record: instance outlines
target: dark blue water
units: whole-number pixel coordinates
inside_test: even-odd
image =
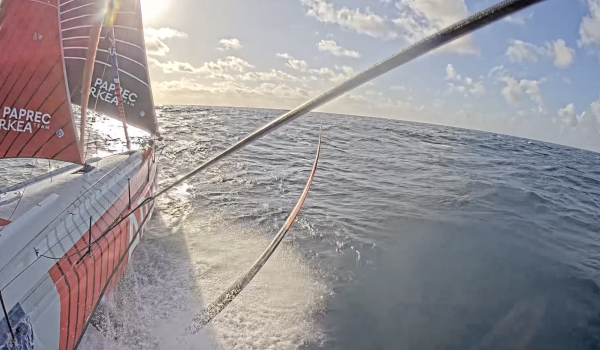
[[[137,309],[144,305],[168,305],[175,317],[187,309],[176,295],[176,289],[189,274],[205,289],[208,300],[227,287],[253,260],[281,226],[302,191],[311,167],[321,125],[323,136],[321,159],[309,197],[285,243],[312,272],[314,282],[293,283],[298,275],[297,263],[274,262],[276,274],[263,270],[255,282],[215,322],[224,349],[462,349],[600,349],[600,249],[598,208],[600,203],[600,158],[597,153],[502,135],[393,120],[313,113],[273,133],[185,184],[177,193],[159,201],[153,225],[170,234],[146,238],[134,256]],[[166,184],[281,113],[273,110],[231,108],[163,106],[158,113],[168,146],[161,158],[161,183]],[[198,257],[219,254],[248,253],[248,262],[235,258],[197,263],[180,253],[191,246]],[[242,234],[234,240],[214,241],[217,236],[237,232],[238,228],[252,228],[266,239],[256,246]],[[302,308],[274,306],[273,296],[288,296],[278,301],[292,304],[305,294],[318,301],[301,313]],[[196,225],[195,232],[180,239],[183,231],[162,222],[166,217],[180,218],[183,224]],[[312,325],[308,331],[288,331],[294,323]],[[219,218],[206,224],[195,224],[198,217]],[[192,273],[173,272],[189,263]],[[315,292],[314,283],[326,285],[327,291]],[[129,322],[135,325],[144,318],[135,316]],[[153,336],[152,331],[144,331],[143,340]],[[128,341],[123,341],[133,348],[146,348]],[[259,297],[245,298],[260,289]]]
[[[196,181],[194,194],[201,206],[219,210],[238,222],[259,227],[271,237],[293,206],[306,181],[321,125],[323,129],[322,157],[312,191],[289,238],[306,259],[318,263],[334,293],[327,299],[323,312],[314,317],[326,336],[321,344],[309,344],[308,348],[352,349],[600,349],[599,229],[600,159],[597,153],[502,135],[439,126],[380,119],[314,113],[287,126],[247,148]],[[167,139],[172,139],[165,173],[173,176],[193,166],[188,159],[200,160],[222,149],[280,113],[280,111],[235,108],[163,107],[160,112]]]

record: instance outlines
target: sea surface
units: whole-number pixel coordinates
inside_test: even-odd
[[[284,127],[193,178],[158,200],[151,226],[116,291],[106,299],[100,332],[90,326],[88,349],[336,349],[342,350],[415,349],[476,350],[521,349],[600,349],[600,158],[598,153],[509,136],[447,127],[375,118],[313,113]],[[160,185],[169,183],[273,118],[283,111],[244,108],[165,106],[157,108],[166,148],[160,156]],[[299,217],[280,248],[254,280],[199,338],[186,336],[183,331],[197,313],[251,266],[283,223],[302,192],[312,166],[320,128],[323,139],[320,162],[313,185]],[[0,184],[14,183],[49,169],[48,161],[11,161],[13,166],[0,169]],[[93,126],[95,140],[88,156],[116,150],[117,125],[107,132],[108,120],[98,117]]]

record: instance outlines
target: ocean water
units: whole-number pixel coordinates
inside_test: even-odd
[[[597,213],[600,202],[600,158],[597,153],[503,135],[394,120],[314,113],[289,124],[185,183],[158,201],[150,229],[134,254],[133,262],[114,294],[107,298],[101,325],[103,335],[91,326],[87,348],[100,349],[462,349],[600,349],[600,221]],[[167,184],[281,113],[281,111],[242,108],[163,106],[157,110],[167,147],[160,157],[160,184]],[[321,127],[323,140],[320,162],[312,188],[298,219],[279,250],[243,293],[200,336],[188,337],[182,331],[192,318],[252,264],[281,226],[300,195],[311,168]],[[11,161],[14,167],[0,169],[0,183],[11,183],[48,169],[47,161]],[[90,153],[115,151],[114,133],[101,126],[110,122],[99,117],[93,127],[97,141]]]

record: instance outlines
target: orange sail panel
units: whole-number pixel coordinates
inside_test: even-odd
[[[157,126],[147,64],[141,10],[139,0],[109,0],[105,22],[102,30],[95,61],[88,108],[116,119],[121,120],[118,98],[116,91],[119,86],[127,123],[151,133],[157,132]],[[95,19],[96,8],[89,4],[91,0],[70,0],[61,7],[61,20],[63,27],[63,43],[67,74],[72,102],[78,106],[81,102],[81,85],[90,29]],[[116,49],[118,64],[111,63],[109,52]],[[114,47],[111,43],[113,30],[114,32]]]
[[[58,20],[59,12],[59,0],[30,1],[16,0],[2,0],[0,4],[0,158],[46,158],[82,164],[83,160],[78,148],[78,137],[76,133],[61,50],[61,33]]]

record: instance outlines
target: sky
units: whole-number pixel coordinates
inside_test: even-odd
[[[498,2],[493,0],[186,0],[142,0],[147,52],[155,104],[188,104],[291,109],[422,38]],[[426,122],[508,134],[600,151],[600,0],[547,0],[434,51],[387,74],[322,107],[318,111]]]

